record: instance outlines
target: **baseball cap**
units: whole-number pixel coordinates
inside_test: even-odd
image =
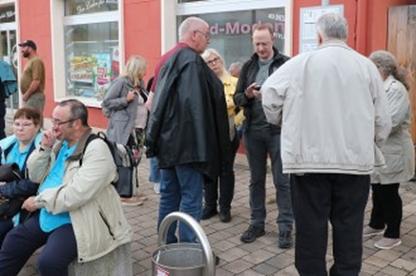
[[[24,42],[18,44],[19,47],[23,47],[28,46],[35,50],[37,49],[37,47],[34,41],[30,40],[27,40],[23,41]]]

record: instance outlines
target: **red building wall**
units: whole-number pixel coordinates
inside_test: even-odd
[[[45,91],[46,97],[45,116],[49,118],[55,104],[54,103],[53,89],[52,66],[51,32],[50,19],[50,0],[36,0],[36,4],[34,4],[33,0],[19,0],[19,6],[20,36],[19,41],[30,39],[35,41],[37,45],[37,52],[40,57],[45,63]],[[26,61],[22,59],[22,72]]]
[[[403,5],[416,4],[416,0],[330,0],[330,4],[343,4],[345,15],[349,24],[349,35],[348,44],[367,56],[373,50],[386,48],[388,21],[388,8],[393,5]],[[140,54],[148,60],[147,80],[153,73],[154,67],[160,57],[161,49],[161,0],[124,0],[124,6],[124,50],[126,59],[133,54]],[[38,43],[38,55],[44,60],[46,68],[46,98],[45,117],[50,117],[52,110],[55,105],[53,89],[50,14],[50,0],[36,0],[36,5],[33,4],[33,0],[19,0],[20,41],[27,39],[32,39]],[[299,50],[299,23],[300,7],[321,6],[321,0],[294,0],[293,13],[293,54],[297,54]],[[98,108],[90,108],[90,125],[105,128],[107,121]]]
[[[387,42],[388,18],[388,7],[396,5],[407,5],[416,3],[414,0],[354,0],[330,0],[331,5],[344,4],[344,13],[349,25],[349,31],[348,44],[355,49],[365,55],[367,55],[373,51],[379,49],[385,49]],[[322,1],[320,0],[294,0],[293,19],[293,54],[297,54],[299,51],[299,36],[300,8],[315,6],[320,6]]]

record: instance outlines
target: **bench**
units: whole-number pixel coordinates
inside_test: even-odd
[[[70,276],[121,276],[119,275],[128,276],[133,276],[132,266],[131,247],[129,243],[121,246],[104,256],[96,260],[90,262],[82,263],[78,263],[76,260],[71,263],[69,267],[68,274]]]

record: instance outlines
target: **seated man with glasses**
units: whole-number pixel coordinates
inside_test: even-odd
[[[53,127],[45,132],[39,148],[35,150],[28,160],[29,179],[40,183],[38,195],[28,198],[21,207],[33,213],[31,217],[22,224],[11,230],[6,237],[0,252],[0,275],[17,275],[34,251],[44,245],[38,261],[38,268],[41,275],[68,275],[68,266],[75,258],[82,263],[92,261],[105,255],[121,245],[128,243],[131,238],[130,228],[123,213],[117,192],[111,183],[117,176],[116,167],[107,144],[102,139],[95,139],[86,146],[86,142],[91,132],[88,122],[87,107],[77,100],[65,100],[56,106],[52,114]],[[79,164],[82,156],[82,165]]]

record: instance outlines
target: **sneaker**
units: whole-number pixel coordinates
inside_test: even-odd
[[[218,215],[218,212],[216,208],[208,207],[204,207],[203,212],[201,218],[201,220],[206,220],[216,215],[217,213]]]
[[[381,234],[384,232],[384,229],[376,229],[369,226],[365,226],[367,227],[364,227],[363,232],[363,237],[369,237]]]
[[[121,197],[121,202],[123,206],[139,206],[143,205],[143,201],[142,199],[137,197],[138,196],[132,196],[134,197],[126,198]]]
[[[395,247],[400,245],[402,243],[400,238],[395,239],[393,238],[388,238],[384,237],[376,242],[375,242],[374,246],[377,248],[382,249],[391,249]]]
[[[154,183],[153,187],[154,191],[156,194],[160,194],[160,183]]]
[[[231,215],[229,210],[223,211],[225,210],[220,210],[219,215],[220,221],[221,221],[225,223],[230,222],[231,220]]]
[[[264,228],[260,227],[255,227],[257,226],[250,225],[248,229],[244,232],[240,238],[241,241],[245,243],[250,243],[255,241],[256,239],[257,238],[262,236],[265,235],[265,231]]]
[[[282,249],[287,249],[292,247],[293,245],[293,240],[291,231],[285,231],[279,233],[278,242],[278,247]]]

